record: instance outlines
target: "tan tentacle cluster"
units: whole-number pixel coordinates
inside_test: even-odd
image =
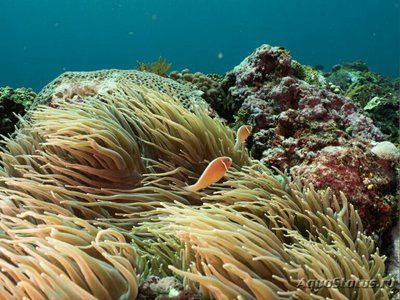
[[[4,298],[56,299],[134,299],[138,291],[138,279],[136,275],[136,254],[134,250],[120,233],[112,229],[99,229],[82,219],[50,214],[43,215],[27,211],[12,217],[1,214],[0,261],[1,270],[0,281],[0,294]]]
[[[22,130],[6,144],[6,151],[0,154],[3,160],[5,175],[0,181],[4,188],[2,192],[9,198],[22,198],[23,205],[39,208],[38,202],[54,204],[70,214],[89,219],[118,219],[117,215],[152,209],[159,202],[201,203],[197,194],[190,195],[179,189],[199,177],[209,161],[221,155],[231,156],[237,168],[250,163],[247,151],[233,151],[234,135],[224,124],[211,118],[201,109],[194,113],[190,112],[183,107],[178,100],[152,90],[141,87],[127,81],[119,86],[112,95],[89,97],[83,101],[76,101],[61,103],[55,108],[41,106],[31,114],[30,121],[26,121]]]
[[[182,205],[167,205],[162,209],[158,209],[158,215],[153,215],[153,222],[146,222],[139,228],[135,228],[132,232],[139,241],[136,246],[161,259],[162,273],[169,273],[164,269],[168,264],[170,270],[184,278],[187,284],[193,288],[198,287],[204,298],[231,299],[238,296],[242,299],[312,299],[357,299],[361,297],[368,299],[389,299],[391,287],[388,278],[384,278],[384,257],[380,256],[372,239],[362,233],[362,223],[351,205],[348,209],[346,198],[342,196],[342,207],[336,199],[333,204],[328,202],[328,193],[322,194],[316,193],[311,186],[303,186],[298,182],[289,183],[284,187],[278,183],[274,177],[251,168],[245,168],[243,172],[231,173],[231,180],[224,184],[231,187],[203,198],[203,202],[219,202],[214,204],[204,204],[200,207],[189,207]],[[179,255],[164,257],[161,253],[166,253],[165,249],[173,250]]]
[[[191,111],[185,109],[178,98],[121,79],[110,94],[79,95],[55,108],[41,106],[32,112],[13,138],[8,139],[1,154],[0,185],[0,295],[6,298],[52,299],[57,294],[59,299],[135,299],[139,282],[150,274],[165,276],[175,274],[183,277],[187,286],[200,292],[203,298],[232,299],[311,299],[388,299],[391,288],[384,277],[385,267],[372,239],[363,234],[361,219],[344,197],[330,201],[329,190],[324,194],[316,193],[311,186],[303,185],[299,179],[290,180],[281,173],[279,178],[249,158],[247,150],[234,150],[234,133],[219,121],[211,118],[201,107],[191,106]],[[187,192],[183,187],[196,181],[211,160],[225,155],[232,159],[232,165],[221,183],[214,184],[198,192]],[[376,282],[376,286],[329,286],[337,277],[354,284],[363,280]],[[318,287],[315,280],[325,283]]]

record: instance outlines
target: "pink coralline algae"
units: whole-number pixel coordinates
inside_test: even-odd
[[[354,143],[353,145],[343,146],[332,146],[326,147],[317,154],[319,155],[308,164],[303,164],[292,168],[292,173],[308,180],[313,183],[314,187],[318,190],[330,188],[335,196],[340,200],[338,191],[342,191],[350,202],[356,207],[362,220],[367,220],[364,223],[365,229],[369,232],[380,232],[389,226],[392,218],[394,198],[390,195],[396,191],[395,176],[392,166],[389,162],[380,161],[368,150],[368,146],[360,142]]]
[[[291,65],[291,57],[285,49],[280,47],[272,47],[268,45],[263,45],[258,48],[240,64],[234,68],[233,73],[237,79],[236,84],[240,86],[246,86],[253,85],[258,83],[262,84],[271,79],[272,75],[276,76],[277,75],[283,77],[292,74]]]
[[[295,173],[314,185],[319,191],[329,187],[337,196],[341,190],[359,211],[361,216],[367,218],[366,226],[368,230],[384,230],[391,222],[395,191],[395,180],[394,164],[384,162],[371,153],[372,143],[384,139],[381,131],[375,126],[370,118],[363,115],[349,99],[326,88],[326,81],[317,79],[311,84],[296,77],[290,54],[282,48],[263,45],[258,48],[228,75],[235,77],[235,85],[229,88],[230,95],[240,106],[241,121],[255,125],[254,134],[250,140],[252,155],[267,165],[276,167],[282,170],[288,170],[294,167]],[[378,214],[380,218],[370,218]]]
[[[358,112],[356,106],[343,96],[336,94],[318,86],[312,85],[295,77],[291,68],[291,58],[289,53],[282,48],[263,45],[256,50],[232,71],[227,75],[235,77],[235,85],[229,88],[229,92],[234,99],[242,103],[242,108],[250,114],[250,121],[265,119],[265,114],[272,114],[277,115],[289,109],[298,110],[301,115],[309,120],[314,120],[326,122],[332,120],[336,122],[339,129],[343,130],[352,137],[360,137],[378,141],[383,137],[379,129],[373,125],[372,120]],[[259,121],[258,129],[266,129],[265,124]]]

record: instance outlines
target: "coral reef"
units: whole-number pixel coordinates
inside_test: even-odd
[[[30,107],[33,101],[36,96],[32,89],[25,88],[21,88],[13,89],[9,87],[0,88],[0,135],[6,135],[12,133],[16,124],[18,120],[17,115],[24,115],[25,113]]]
[[[292,59],[291,64],[291,65],[293,76],[310,84],[317,85],[321,87],[326,87],[327,85],[326,80],[322,73],[322,72],[319,71],[315,69],[310,66],[300,64],[298,61]]]
[[[251,153],[268,166],[274,166],[284,171],[296,166],[307,171],[303,176],[317,188],[322,190],[331,184],[336,195],[342,190],[356,208],[362,210],[362,216],[372,216],[379,212],[384,216],[377,227],[375,223],[366,226],[367,230],[374,228],[381,231],[388,227],[395,211],[390,208],[395,204],[396,182],[394,164],[382,162],[379,158],[369,153],[374,141],[380,141],[385,137],[369,117],[365,115],[345,96],[330,91],[318,72],[292,61],[289,53],[282,48],[263,45],[257,49],[228,75],[235,77],[235,84],[228,89],[230,100],[241,105],[237,113],[236,121],[255,125],[254,134],[250,141]],[[334,176],[336,184],[327,172],[320,172],[318,166],[320,162],[325,160],[328,152],[323,152],[326,147],[343,147],[349,150],[350,163],[341,163],[332,158],[331,165],[338,163],[343,170]],[[386,170],[373,172],[372,181],[378,183],[366,190],[363,172],[354,173],[353,169]],[[340,181],[340,174],[354,174],[352,182]],[[360,143],[366,154],[351,149]],[[349,184],[358,193],[346,193]],[[368,168],[364,162],[371,159]],[[306,83],[306,79],[313,84]]]
[[[378,143],[371,149],[371,152],[378,156],[380,159],[390,161],[394,163],[398,163],[400,158],[400,154],[395,145],[390,142],[386,141]]]
[[[229,89],[232,96],[242,104],[241,108],[249,112],[249,121],[254,121],[259,129],[267,129],[268,118],[272,113],[276,117],[290,109],[294,109],[304,118],[311,121],[318,121],[323,122],[334,121],[340,129],[353,137],[360,137],[375,140],[382,140],[382,134],[373,124],[371,120],[358,112],[356,106],[347,99],[329,91],[307,83],[292,76],[291,58],[288,53],[280,48],[263,45],[256,50],[237,67],[232,71],[236,79],[236,84]]]
[[[399,87],[396,82],[377,73],[371,72],[366,64],[361,61],[357,61],[350,63],[346,63],[334,66],[331,72],[325,74],[327,82],[332,83],[340,88],[340,92],[358,106],[366,115],[370,117],[381,130],[387,140],[397,143],[399,139],[398,121],[400,117],[399,107],[400,101]]]
[[[398,143],[400,139],[399,130],[400,108],[400,95],[398,91],[393,94],[387,94],[383,97],[377,96],[373,96],[367,104],[362,108],[366,115],[368,115],[381,130],[384,135],[385,139],[390,141],[394,143]]]
[[[373,236],[369,236],[371,210],[379,211],[388,223],[391,217],[394,169],[399,154],[392,144],[378,143],[382,136],[379,130],[344,97],[297,78],[288,52],[282,48],[263,45],[223,78],[199,75],[180,80],[181,74],[171,75],[179,82],[147,72],[127,71],[68,72],[55,79],[37,97],[29,113],[13,136],[7,139],[1,152],[0,185],[0,298],[63,299],[134,299],[139,295],[145,299],[226,299],[239,297],[245,299],[388,299],[394,296],[395,289]],[[209,97],[209,104],[225,99],[225,106],[237,111],[236,122],[254,123],[257,131],[248,144],[262,161],[252,159],[245,147],[235,150],[235,133],[225,123],[213,117],[205,99],[208,85],[223,91]],[[197,191],[186,187],[196,182],[211,161],[226,156],[233,162],[221,181]],[[289,177],[277,169],[275,175],[266,165],[274,165],[283,169],[298,166]],[[340,180],[354,189],[341,191]],[[374,221],[379,230],[385,225]],[[206,82],[202,95],[200,82]],[[357,212],[356,205],[366,210]]]
[[[344,63],[333,66],[331,71],[325,74],[326,81],[334,84],[340,87],[343,92],[344,90],[344,95],[350,98],[361,107],[365,106],[367,102],[371,99],[370,95],[373,94],[377,96],[383,96],[393,90],[393,84],[390,79],[386,78],[379,74],[370,71],[364,61],[359,60],[351,63]]]
[[[298,176],[304,178],[313,183],[314,187],[319,190],[330,189],[343,192],[346,196],[357,209],[361,219],[369,221],[364,222],[366,231],[370,232],[381,233],[384,229],[389,228],[392,223],[392,219],[397,208],[397,199],[393,196],[396,192],[396,185],[395,174],[392,166],[391,159],[382,161],[376,159],[371,151],[366,150],[367,147],[361,143],[345,146],[329,146],[322,149],[315,157],[310,164],[303,164],[292,168],[292,173]],[[379,218],[375,218],[378,214]]]
[[[224,76],[216,74],[203,74],[199,72],[191,74],[188,69],[185,69],[180,72],[174,71],[169,74],[170,78],[180,83],[191,86],[196,89],[200,90],[203,92],[201,96],[218,114],[218,116],[223,118],[229,121],[233,121],[233,113],[238,109],[230,96],[228,92],[229,87],[234,84],[234,80],[233,76],[226,75]]]

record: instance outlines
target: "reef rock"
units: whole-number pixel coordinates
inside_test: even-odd
[[[31,105],[33,101],[36,96],[32,89],[26,88],[21,88],[13,89],[9,87],[0,88],[0,135],[5,135],[9,134],[13,132],[18,119],[16,115],[24,115]]]
[[[229,88],[230,100],[241,105],[236,114],[236,119],[243,123],[254,124],[254,134],[249,143],[254,157],[260,159],[264,164],[286,170],[297,167],[295,173],[314,185],[319,191],[330,187],[337,196],[341,190],[366,219],[366,229],[381,231],[388,227],[394,214],[393,210],[396,178],[394,163],[382,159],[370,151],[374,143],[382,141],[384,136],[379,128],[375,126],[373,120],[367,116],[348,98],[330,89],[323,80],[317,80],[319,72],[315,71],[309,76],[305,73],[312,68],[301,68],[297,62],[293,63],[289,52],[282,48],[262,45],[226,76],[234,76],[235,84]],[[380,213],[380,218],[367,218]],[[309,78],[315,78],[314,84]]]
[[[233,113],[240,107],[236,107],[234,102],[228,93],[228,89],[234,84],[234,80],[233,76],[214,74],[204,74],[200,72],[190,73],[189,69],[185,69],[180,72],[174,71],[169,74],[169,78],[170,78],[180,83],[202,92],[201,97],[219,114],[217,115],[229,121],[233,121]]]
[[[381,159],[391,161],[395,163],[398,162],[399,158],[400,158],[400,154],[398,150],[395,146],[395,145],[390,142],[386,141],[378,143],[370,150]]]
[[[374,122],[382,131],[386,139],[396,143],[399,139],[398,122],[400,116],[399,109],[400,102],[399,85],[396,81],[369,70],[368,66],[363,62],[359,60],[354,62],[335,65],[329,73],[324,74],[329,85],[334,85],[339,93],[350,99],[358,108],[362,110],[364,114],[371,118]]]
[[[318,190],[330,188],[339,200],[339,191],[343,192],[349,200],[357,209],[362,220],[366,220],[365,224],[365,229],[369,232],[379,233],[390,226],[392,222],[393,211],[396,206],[396,199],[394,195],[396,191],[396,175],[393,169],[393,165],[388,161],[383,162],[376,158],[373,152],[368,150],[368,145],[359,142],[343,146],[329,146],[324,148],[316,154],[315,158],[311,159],[309,163],[300,165],[292,168],[292,173],[313,183],[314,187]]]
[[[288,52],[282,48],[263,45],[257,49],[238,66],[232,72],[236,79],[236,84],[228,90],[235,100],[242,103],[242,109],[248,112],[250,122],[255,122],[258,129],[266,129],[267,125],[264,120],[273,114],[276,118],[281,113],[291,109],[297,110],[301,116],[311,121],[327,122],[331,120],[336,123],[337,127],[353,137],[360,137],[378,141],[382,139],[382,134],[378,128],[374,126],[371,119],[361,114],[353,103],[344,97],[301,80],[292,75],[291,58]]]

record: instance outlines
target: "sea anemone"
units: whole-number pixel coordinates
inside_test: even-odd
[[[149,275],[179,275],[190,288],[199,292],[205,298],[227,299],[239,296],[248,299],[265,299],[266,294],[272,297],[301,298],[372,298],[387,299],[390,287],[383,278],[384,270],[383,260],[370,237],[364,235],[361,220],[343,195],[340,202],[328,203],[329,195],[315,192],[311,186],[303,185],[298,178],[291,182],[284,174],[274,177],[271,171],[250,159],[247,150],[234,150],[234,133],[221,122],[211,118],[201,106],[192,105],[189,111],[178,98],[128,81],[122,81],[108,94],[85,95],[60,103],[55,107],[40,106],[31,112],[13,137],[8,139],[0,155],[2,162],[0,173],[0,262],[3,272],[0,276],[0,292],[5,297],[48,299],[54,297],[100,299],[135,299],[139,282]],[[220,156],[231,157],[232,164],[223,181],[195,192],[184,189],[197,180],[209,162]],[[362,280],[375,280],[377,286],[364,288],[315,286],[310,284],[314,280],[332,280],[336,278],[358,282]]]
[[[316,193],[311,186],[303,186],[300,181],[287,183],[283,187],[272,176],[258,171],[253,168],[245,168],[240,172],[230,172],[230,179],[219,192],[202,198],[206,203],[199,207],[190,207],[182,205],[164,205],[163,209],[158,209],[151,222],[145,222],[139,227],[133,228],[132,233],[137,241],[135,247],[144,253],[144,260],[150,261],[148,273],[170,275],[169,270],[182,277],[189,286],[197,290],[206,299],[230,299],[239,297],[245,299],[324,299],[328,297],[334,299],[389,299],[391,287],[388,278],[384,278],[385,268],[384,263],[385,257],[380,256],[373,240],[363,233],[362,223],[352,205],[348,205],[345,197],[341,195],[342,208],[336,198],[332,205],[329,201],[329,194]]]
[[[121,234],[112,229],[101,230],[91,225],[87,221],[77,218],[51,214],[40,214],[26,211],[19,213],[15,218],[0,213],[0,226],[1,230],[0,243],[0,265],[2,271],[0,277],[0,295],[5,298],[30,299],[127,299],[133,299],[137,296],[138,288],[138,279],[136,275],[136,253]]]
[[[180,188],[199,176],[208,162],[219,156],[224,155],[231,157],[236,168],[251,163],[247,151],[234,151],[234,134],[221,122],[211,118],[200,108],[194,113],[185,109],[178,100],[157,92],[126,81],[118,87],[113,94],[99,97],[89,97],[83,101],[74,101],[62,103],[56,108],[42,106],[34,111],[13,139],[9,139],[1,156],[3,164],[2,192],[9,197],[20,197],[19,202],[33,207],[41,213],[49,202],[57,213],[82,217],[89,220],[98,218],[113,219],[119,214],[126,214],[151,209],[159,202],[167,202],[180,201],[188,204],[199,200],[199,196],[195,194],[187,196],[185,192],[174,192],[170,185]]]

